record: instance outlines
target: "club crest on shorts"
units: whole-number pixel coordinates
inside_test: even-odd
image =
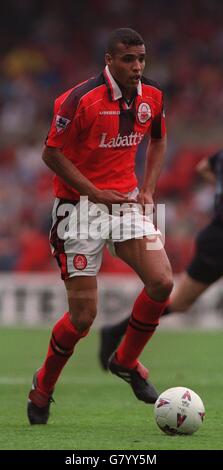
[[[138,120],[141,124],[145,124],[151,117],[151,109],[149,104],[144,102],[141,102],[139,106],[137,112],[137,116]]]
[[[87,264],[87,259],[85,255],[81,254],[78,254],[74,256],[73,263],[74,267],[78,270],[84,270],[86,268]]]

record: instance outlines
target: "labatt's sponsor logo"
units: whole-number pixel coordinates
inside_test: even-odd
[[[133,131],[131,134],[123,136],[120,135],[120,133],[115,137],[108,139],[107,138],[107,133],[102,133],[100,142],[99,147],[102,148],[110,148],[127,147],[134,146],[138,145],[141,141],[143,137],[144,134],[137,132],[133,133]]]

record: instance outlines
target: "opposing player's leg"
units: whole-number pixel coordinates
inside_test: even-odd
[[[46,358],[41,368],[35,373],[31,390],[29,394],[28,407],[28,417],[31,424],[46,424],[48,420],[50,406],[55,385],[63,368],[73,353],[75,346],[79,340],[87,335],[91,325],[96,315],[97,305],[97,282],[95,276],[79,276],[68,279],[65,283],[67,292],[69,307],[69,312],[66,312],[56,323],[53,328]]]
[[[223,233],[221,227],[217,226],[212,222],[199,233],[196,240],[196,249],[195,254],[186,271],[181,276],[171,296],[170,306],[165,309],[164,314],[171,313],[188,311],[193,304],[204,291],[221,277],[223,273],[223,267],[222,256],[223,252],[222,247],[222,237]]]
[[[175,290],[171,296],[171,302],[169,308],[169,312],[186,312],[193,304],[198,298],[209,286],[209,284],[205,284],[194,279],[190,277],[190,275],[185,271],[181,276],[179,282],[178,282]]]
[[[144,347],[154,333],[159,323],[159,319],[167,303],[173,284],[171,267],[161,241],[157,236],[154,240],[158,249],[148,249],[148,240],[146,236],[141,239],[131,239],[120,243],[116,243],[116,252],[119,257],[133,268],[143,282],[145,287],[137,298],[134,305],[126,333],[116,352],[109,361],[109,368],[114,373],[130,383],[137,398],[148,403],[154,403],[158,395],[154,387],[147,380],[148,372],[140,363],[138,359]]]

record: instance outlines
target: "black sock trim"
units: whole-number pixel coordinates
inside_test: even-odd
[[[63,356],[69,357],[73,352],[73,348],[71,349],[65,349],[61,347],[55,339],[54,335],[52,335],[50,343],[52,348],[56,354]]]
[[[50,344],[55,354],[59,356],[65,357],[69,357],[72,355],[70,354],[66,354],[58,351],[53,344],[52,340],[51,339]]]
[[[157,325],[150,326],[150,328],[139,328],[141,327],[134,325],[130,320],[129,322],[129,326],[134,329],[141,332],[154,332],[156,328]]]
[[[132,313],[130,320],[130,321],[132,320],[141,326],[148,327],[153,327],[154,325],[157,326],[158,324],[159,323],[153,324],[155,323],[150,324],[152,323],[146,323],[142,322],[134,317]]]
[[[58,348],[66,353],[68,353],[72,350],[71,349],[65,348],[59,344],[55,337],[53,333],[52,334],[52,338]]]

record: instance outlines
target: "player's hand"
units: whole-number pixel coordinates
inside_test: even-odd
[[[141,190],[140,191],[137,197],[137,202],[142,206],[143,210],[143,212],[147,215],[152,214],[155,210],[153,198],[153,194],[147,191]]]
[[[96,204],[104,204],[110,208],[111,208],[112,204],[137,203],[135,202],[137,202],[135,198],[130,198],[122,193],[118,191],[114,190],[98,190],[95,194],[94,196],[88,198]]]

